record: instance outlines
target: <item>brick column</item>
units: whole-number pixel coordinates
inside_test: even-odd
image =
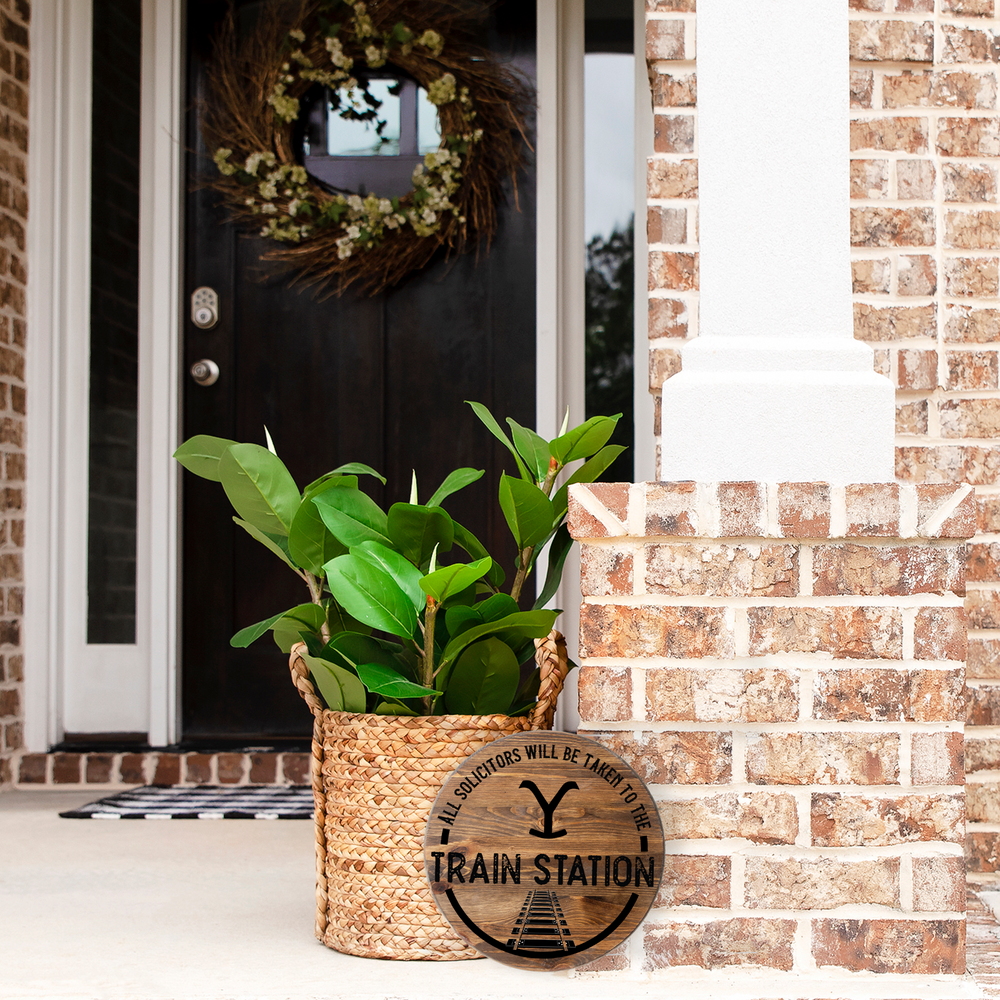
[[[976,511],[971,487],[961,485],[697,483],[575,485],[571,490],[570,530],[582,543],[580,730],[625,757],[653,788],[668,839],[662,891],[642,930],[602,967],[646,974],[688,965],[722,976],[730,967],[764,967],[765,996],[847,996],[858,972],[959,976],[965,969],[965,900],[963,755],[966,539],[975,532]],[[781,978],[822,979],[826,993],[781,992]]]

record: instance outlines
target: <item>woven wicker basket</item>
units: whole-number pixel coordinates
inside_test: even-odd
[[[541,681],[538,702],[530,717],[474,716],[399,717],[326,711],[313,686],[297,645],[289,659],[293,682],[314,714],[311,773],[315,804],[317,938],[327,946],[346,954],[390,959],[455,960],[481,957],[447,923],[435,905],[424,873],[423,837],[430,810],[443,781],[464,759],[495,739],[527,730],[551,728],[556,702],[568,669],[564,638],[556,631],[535,643]]]

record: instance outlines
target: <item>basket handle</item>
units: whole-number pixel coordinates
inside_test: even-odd
[[[530,716],[531,730],[551,729],[557,700],[569,670],[565,639],[558,631],[553,630],[547,637],[535,640],[535,659],[540,671],[540,681],[538,698]],[[293,684],[307,704],[315,717],[320,717],[325,708],[311,680],[308,666],[300,654],[307,648],[304,643],[296,643],[290,652],[289,667]]]

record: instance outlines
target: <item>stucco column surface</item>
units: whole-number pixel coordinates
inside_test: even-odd
[[[697,11],[700,276],[700,336],[682,351],[682,371],[663,384],[661,477],[666,480],[824,481],[833,483],[889,481],[893,478],[893,388],[887,379],[874,373],[871,348],[853,339],[849,253],[848,16],[842,0],[818,0],[805,6],[799,0],[710,0]]]

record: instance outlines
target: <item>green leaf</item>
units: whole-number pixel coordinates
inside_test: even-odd
[[[515,458],[522,480],[533,481],[530,472],[518,453],[516,449],[490,412],[483,404],[472,401],[466,401],[482,422],[491,432],[494,436],[504,444]]]
[[[449,636],[454,637],[469,628],[482,624],[484,620],[476,606],[454,605],[447,609],[445,615],[445,624]]]
[[[619,413],[611,417],[597,416],[591,418],[551,442],[551,453],[562,465],[595,454],[606,444],[622,414]]]
[[[508,595],[503,593],[494,595],[476,605],[476,609],[484,622],[492,622],[516,613],[520,610],[516,601]]]
[[[299,567],[291,556],[287,539],[281,536],[268,534],[256,528],[247,522],[234,516],[233,521],[241,527],[257,541],[271,551],[289,566],[297,571]]]
[[[299,492],[290,474],[280,459],[265,448],[254,444],[236,444],[229,447],[222,456],[219,465],[220,479],[227,496],[240,517],[265,533],[272,535],[287,536],[301,499]]]
[[[484,470],[477,470],[470,468],[460,468],[450,473],[427,502],[427,507],[439,506],[444,499],[481,478],[484,474]]]
[[[314,680],[329,708],[334,711],[342,711],[362,713],[366,710],[366,694],[364,686],[360,679],[350,672],[334,664],[307,653],[299,653],[309,668]]]
[[[337,557],[326,564],[325,569],[331,592],[336,601],[352,616],[365,624],[405,639],[411,638],[417,626],[417,616],[412,601],[387,572],[352,554]]]
[[[407,716],[418,716],[420,713],[398,702],[382,702],[375,708],[375,714],[382,715]]]
[[[277,457],[277,452],[273,442],[273,440],[266,425],[264,425],[267,449]]]
[[[315,496],[322,492],[331,485],[346,485],[358,488],[358,480],[356,475],[352,475],[340,474],[333,471],[324,474],[306,486],[302,492],[304,496]]]
[[[460,549],[464,549],[473,559],[481,559],[489,555],[484,544],[467,528],[453,520],[455,528],[455,543]],[[486,578],[493,586],[495,590],[503,586],[504,572],[499,563],[494,559]]]
[[[548,551],[548,567],[544,586],[534,604],[535,609],[542,608],[554,595],[560,584],[564,565],[573,542],[565,523],[556,531]]]
[[[486,575],[492,564],[492,559],[488,556],[469,564],[454,564],[443,567],[421,578],[418,583],[422,591],[441,603],[469,588],[477,580]]]
[[[292,523],[288,538],[289,551],[298,564],[314,575],[322,575],[324,564],[331,559],[346,552],[346,546],[337,539],[324,524],[319,511],[311,499],[328,488],[339,487],[356,488],[357,478],[353,476],[336,477],[328,475],[311,491],[307,488]]]
[[[334,487],[313,497],[312,501],[317,507],[324,524],[338,540],[349,548],[368,540],[373,540],[391,547],[392,543],[387,533],[387,517],[373,500],[360,490],[347,487]]]
[[[498,639],[490,637],[469,645],[458,659],[451,673],[445,697],[445,705],[449,712],[464,715],[504,714],[510,707],[519,683],[519,665],[513,651]]]
[[[326,475],[369,475],[379,480],[384,486],[387,482],[386,478],[373,468],[363,463],[352,462],[343,464]]]
[[[368,562],[387,573],[410,599],[418,612],[426,605],[426,597],[420,586],[421,572],[400,553],[374,541],[367,541],[358,546],[352,547],[351,554]]]
[[[330,660],[347,669],[355,671],[359,663],[377,663],[394,670],[398,671],[401,666],[408,669],[398,658],[398,653],[402,651],[402,647],[393,645],[392,651],[381,641],[373,637],[353,632],[344,632],[334,635],[320,653],[322,658]]]
[[[551,502],[539,488],[532,483],[510,477],[502,473],[499,489],[499,499],[501,507],[519,550],[535,546],[547,537],[553,526],[553,510]]]
[[[549,443],[534,431],[522,426],[508,416],[507,422],[511,427],[513,442],[530,469],[534,470],[534,478],[540,482],[544,480],[548,471],[550,459]]]
[[[467,645],[476,640],[492,635],[512,646],[518,645],[519,640],[546,637],[551,630],[558,613],[553,610],[535,610],[526,612],[517,612],[498,620],[474,627],[452,638],[445,647],[439,660],[439,668],[443,668],[453,661]]]
[[[173,456],[184,468],[201,477],[212,481],[221,482],[219,471],[219,462],[226,450],[237,442],[228,439],[205,435],[195,435],[187,440],[175,451]]]
[[[414,698],[442,694],[439,691],[414,683],[401,675],[396,671],[379,664],[357,664],[358,674],[365,686],[370,692],[393,698]]]
[[[559,520],[565,515],[568,509],[568,489],[570,485],[577,483],[588,483],[595,482],[598,478],[627,448],[621,445],[608,445],[601,450],[576,470],[556,492],[552,498],[555,515]]]
[[[387,531],[392,545],[417,567],[424,566],[437,545],[439,553],[451,550],[454,538],[454,526],[451,518],[443,508],[403,503],[396,503],[391,506],[387,518]]]
[[[371,627],[364,624],[351,616],[334,600],[329,599],[327,609],[327,615],[331,636],[343,632],[359,633],[365,635],[371,633]]]
[[[287,613],[282,612],[270,618],[246,627],[238,631],[230,640],[230,646],[238,648],[245,648],[266,632]]]
[[[293,646],[302,640],[301,633],[305,631],[317,636],[321,635],[322,626],[326,623],[326,614],[323,608],[313,603],[307,603],[298,606],[285,613],[272,627],[275,643],[285,654],[290,653]]]

